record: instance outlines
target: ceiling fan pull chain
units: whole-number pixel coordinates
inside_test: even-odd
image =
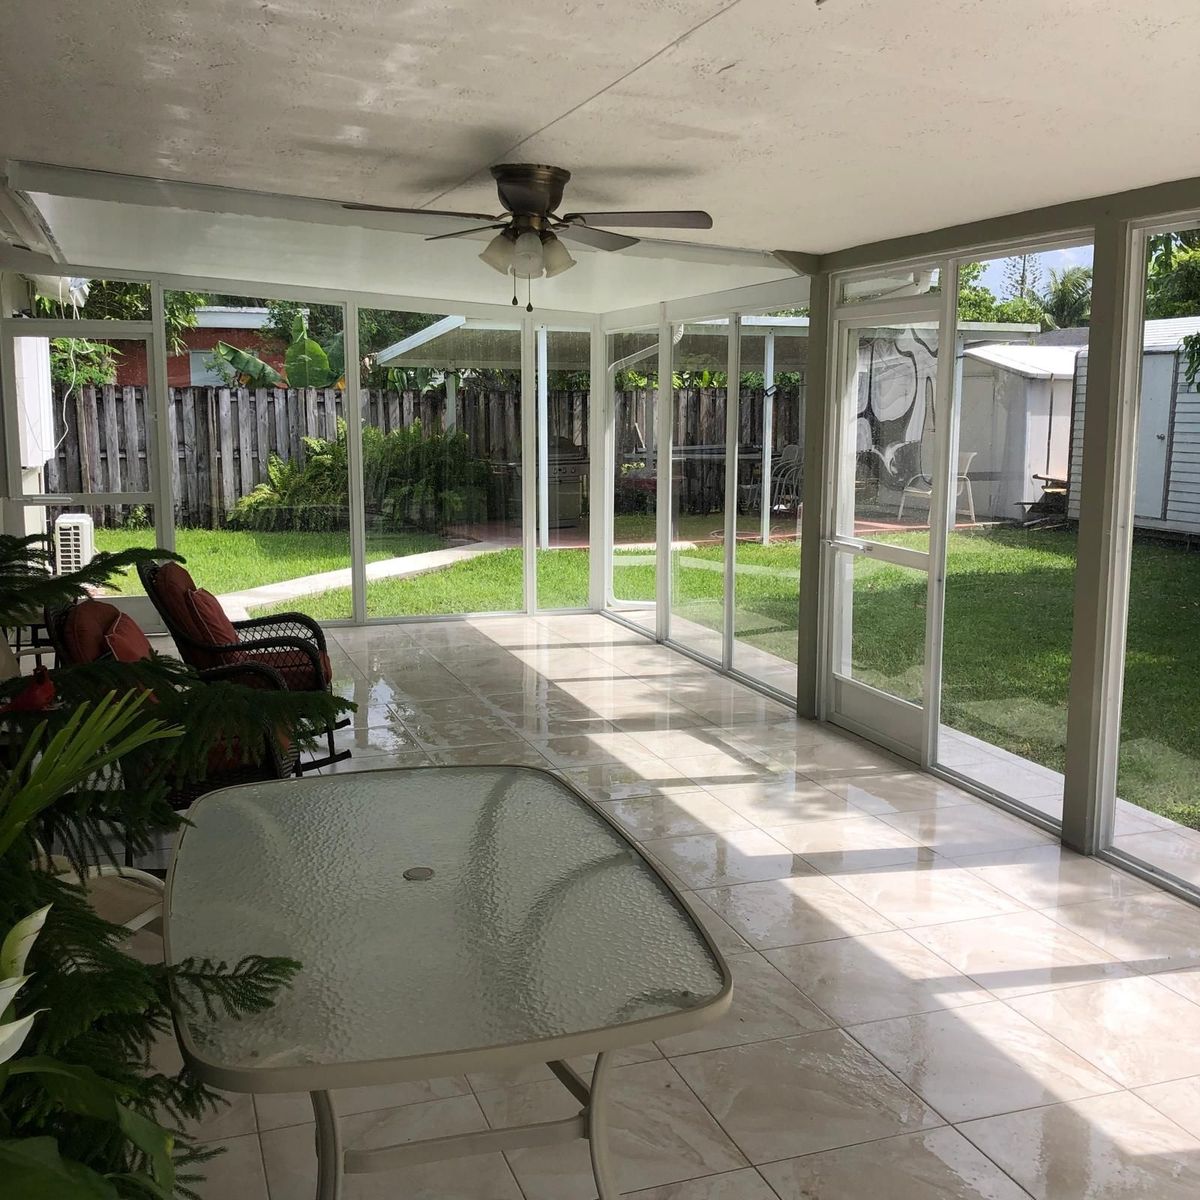
[[[533,306],[531,300],[531,286],[532,278],[530,275],[527,279],[527,300],[526,311],[531,313],[533,310]]]
[[[513,280],[513,289],[512,306],[518,306],[517,289],[517,277],[514,271],[512,272]]]

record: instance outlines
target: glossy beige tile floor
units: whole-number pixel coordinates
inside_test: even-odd
[[[1070,854],[1038,829],[828,727],[795,720],[786,709],[598,616],[485,620],[335,631],[331,648],[339,690],[360,703],[356,723],[341,736],[355,756],[336,771],[434,763],[525,763],[558,771],[610,812],[689,895],[732,963],[736,999],[730,1017],[704,1031],[623,1052],[616,1074],[612,1143],[623,1189],[643,1200],[1166,1200],[1200,1195],[1200,910],[1105,865]],[[337,1094],[348,1141],[371,1145],[568,1115],[568,1094],[541,1068]],[[224,1200],[292,1200],[313,1195],[312,1117],[306,1096],[239,1097],[198,1132],[227,1151],[210,1165],[202,1196]],[[584,1143],[347,1178],[347,1200],[586,1200],[593,1195]]]

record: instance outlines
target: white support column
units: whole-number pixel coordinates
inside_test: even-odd
[[[1088,361],[1066,753],[1062,840],[1081,853],[1094,854],[1111,843],[1120,728],[1120,707],[1127,617],[1139,377],[1141,369],[1145,242],[1128,221],[1107,216],[1095,226],[1092,305],[1088,347]]]
[[[167,362],[167,343],[164,290],[162,284],[156,281],[150,284],[152,330],[147,374],[149,402],[146,406],[146,415],[152,422],[152,431],[148,441],[153,443],[154,451],[151,463],[151,488],[155,496],[155,523],[157,544],[167,550],[175,550],[175,498],[172,488],[172,460],[176,452],[171,434],[170,411],[171,400]]]
[[[822,639],[824,539],[833,533],[833,490],[827,483],[833,473],[833,460],[827,449],[835,443],[828,428],[837,410],[835,355],[829,275],[823,272],[811,277],[809,306],[810,318],[804,397],[804,465],[800,555],[801,567],[799,592],[797,706],[799,716],[816,717],[819,712],[819,680],[825,668],[820,655],[826,639]]]
[[[534,326],[532,317],[526,316],[521,319],[521,461],[520,465],[523,565],[523,609],[531,615],[537,607],[537,488],[536,365]]]
[[[762,418],[762,444],[760,477],[761,481],[761,541],[765,546],[770,542],[772,477],[773,426],[774,421],[775,349],[775,335],[773,330],[767,330],[764,340],[764,394]]]
[[[657,451],[656,494],[656,638],[664,642],[670,634],[672,511],[672,432],[674,408],[673,375],[673,332],[663,303],[660,307],[658,357],[658,383],[654,426]]]
[[[346,388],[343,404],[347,433],[351,575],[352,587],[352,618],[357,625],[367,621],[366,573],[365,491],[362,446],[363,412],[361,378],[361,356],[359,352],[359,324],[357,303],[352,299],[344,305],[343,314],[344,345],[349,349],[345,356],[346,370]]]
[[[725,492],[723,605],[722,668],[727,671],[732,667],[735,630],[734,613],[736,578],[736,553],[738,478],[738,435],[740,399],[740,322],[738,313],[733,313],[728,317],[725,452]]]
[[[606,337],[597,318],[591,329],[588,426],[589,478],[589,607],[594,611],[603,611],[607,602],[606,592],[611,578],[612,530],[611,508],[612,504],[614,403],[613,374],[607,367]]]
[[[457,371],[450,370],[445,373],[445,393],[444,432],[453,432],[457,426],[457,399],[458,377]]]
[[[536,331],[537,377],[537,496],[538,518],[538,545],[540,550],[549,550],[549,495],[548,396],[548,332],[545,326],[539,326]]]
[[[957,332],[958,261],[942,263],[942,307],[939,319],[936,388],[934,411],[935,437],[932,490],[929,500],[929,554],[926,613],[926,648],[923,686],[924,692],[925,727],[921,753],[922,766],[930,766],[936,757],[940,724],[940,693],[943,635],[944,599],[948,534],[955,526],[957,505],[957,462],[961,388],[962,349]]]

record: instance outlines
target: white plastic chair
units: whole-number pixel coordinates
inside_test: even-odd
[[[103,864],[89,867],[81,877],[62,856],[53,856],[51,860],[56,877],[82,886],[91,908],[106,921],[132,931],[160,932],[164,883],[155,876],[137,869]]]
[[[969,473],[972,462],[978,452],[972,451],[958,455],[956,501],[956,514],[961,500],[965,497],[970,523],[976,524],[976,516],[972,486]],[[930,503],[933,489],[931,477],[924,475],[918,475],[911,478],[903,489],[896,520],[902,519],[906,501],[910,496],[923,498]]]

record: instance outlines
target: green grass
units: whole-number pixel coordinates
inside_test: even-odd
[[[950,535],[943,661],[942,720],[948,725],[1057,771],[1063,768],[1075,577],[1075,537],[1071,531],[994,530]],[[1142,541],[1134,546],[1118,790],[1126,800],[1200,828],[1197,740],[1200,717],[1200,553]],[[852,652],[855,677],[916,700],[920,695],[925,623],[925,574],[878,561],[856,562]],[[345,566],[349,553],[344,534],[240,534],[226,531],[180,530],[179,545],[201,583],[217,593]],[[408,616],[518,610],[523,606],[521,549],[508,549],[411,578],[375,581],[367,587],[370,616]],[[735,627],[741,640],[792,662],[795,658],[799,563],[797,542],[781,541],[765,547],[752,541],[738,543]],[[675,612],[708,628],[721,629],[723,548],[711,543],[673,552]],[[538,603],[543,608],[585,607],[588,593],[588,550],[557,550],[538,553]],[[614,588],[622,600],[654,600],[656,569],[644,550],[622,553],[618,545],[614,558]],[[350,589],[339,589],[276,608],[299,608],[322,620],[350,615]],[[432,548],[439,540],[420,536],[371,542],[371,559]],[[653,541],[652,518],[622,517],[620,532],[625,541]],[[149,533],[96,531],[103,549],[153,542]],[[699,526],[720,525],[719,517],[692,519],[691,538],[704,536]],[[916,545],[923,535],[900,534],[888,540]]]
[[[350,566],[349,534],[345,532],[313,533],[194,529],[180,528],[176,534],[176,549],[184,558],[198,585],[217,595]],[[371,561],[441,548],[445,542],[434,534],[408,533],[370,539],[366,558]],[[96,529],[97,550],[115,551],[134,546],[155,546],[154,530]],[[119,589],[124,594],[144,594],[136,573],[131,571]]]

